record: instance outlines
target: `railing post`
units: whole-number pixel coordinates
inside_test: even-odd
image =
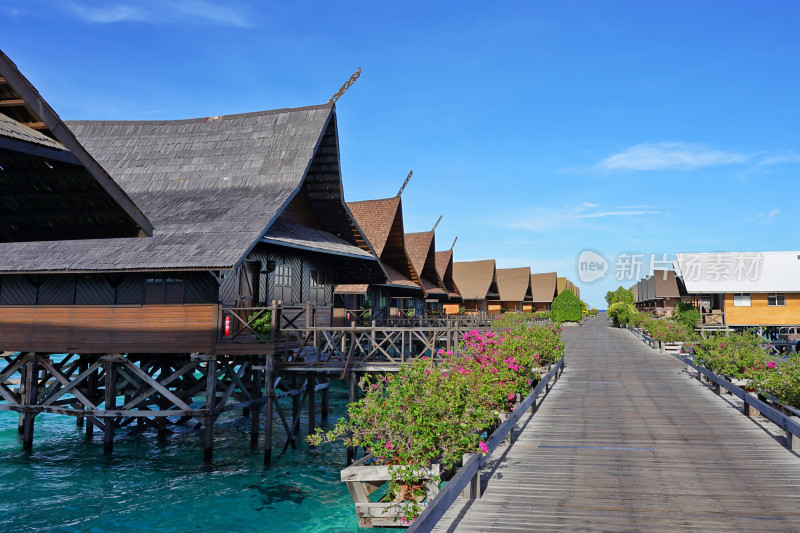
[[[272,300],[271,305],[271,338],[274,342],[277,338],[277,333],[279,328],[279,324],[280,318],[278,314],[278,306],[276,300]]]
[[[480,471],[478,470],[475,475],[464,489],[462,492],[462,498],[471,500],[480,499],[481,495],[480,476]],[[462,457],[462,464],[466,464],[472,454],[464,454]]]

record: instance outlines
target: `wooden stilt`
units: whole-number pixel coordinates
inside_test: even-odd
[[[27,395],[27,389],[26,385],[27,381],[27,371],[28,365],[26,364],[21,367],[19,371],[21,377],[19,386],[20,388],[20,398],[26,401]],[[23,412],[20,412],[18,419],[18,430],[19,434],[24,434],[24,426],[25,416]]]
[[[207,362],[207,377],[206,406],[207,414],[204,419],[204,462],[210,462],[213,457],[213,427],[215,419],[216,403],[216,388],[217,380],[216,378],[217,360],[211,360]]]
[[[356,391],[357,377],[355,372],[349,372],[349,399],[348,406],[355,401]],[[347,447],[347,456],[346,461],[348,466],[353,463],[355,458],[355,451],[356,451],[354,447]]]
[[[88,362],[85,361],[83,356],[79,356],[80,358],[78,373],[80,373],[88,369],[89,365]],[[76,428],[83,428],[85,420],[85,416],[81,414],[76,417]]]
[[[316,425],[316,379],[315,374],[311,373],[307,374],[308,392],[308,409],[309,427],[308,431],[309,435],[314,433]]]
[[[260,404],[254,404],[249,410],[251,422],[250,439],[251,448],[255,448],[258,446],[259,430],[259,426]],[[252,369],[252,362],[251,364],[251,371],[252,395],[255,400],[261,397],[262,384],[261,381],[262,373]]]
[[[95,371],[91,372],[87,379],[87,397],[93,401],[96,401],[97,395],[97,387],[99,368]],[[86,425],[85,432],[87,439],[92,439],[94,431],[94,423],[90,420]]]
[[[274,355],[267,355],[266,359],[264,377],[266,405],[265,406],[264,439],[265,443],[264,462],[268,467],[271,464],[272,452],[272,433],[273,411],[274,377]]]
[[[302,399],[300,394],[293,394],[292,397],[292,424],[293,432],[295,433],[299,432],[299,425],[298,420],[300,416],[302,408]],[[298,384],[299,380],[296,378],[294,378],[292,388],[297,391],[299,391],[301,387]]]
[[[114,363],[109,362],[104,364],[105,374],[105,410],[108,411],[116,409],[116,368]],[[104,423],[104,454],[111,454],[113,450],[113,442],[115,426],[115,419],[112,417],[105,417],[103,421]]]
[[[25,405],[28,409],[24,414],[23,427],[23,449],[28,450],[32,449],[34,426],[35,412],[31,411],[30,408],[37,403],[38,389],[38,354],[33,354],[27,365],[25,388]]]
[[[330,378],[326,378],[324,382],[328,384],[328,386],[321,390],[321,417],[323,421],[326,420],[329,415],[329,398]]]

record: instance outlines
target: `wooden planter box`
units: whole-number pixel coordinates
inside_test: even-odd
[[[680,354],[682,348],[684,344],[684,341],[677,341],[673,342],[661,342],[661,351],[668,354],[675,355]]]
[[[401,508],[405,504],[401,502],[371,502],[368,497],[391,479],[388,465],[365,465],[374,456],[368,455],[341,471],[341,481],[346,483],[354,502],[356,512],[359,522],[359,527],[404,527],[398,515]],[[424,501],[418,504],[422,509],[439,493],[439,482],[433,479],[441,475],[441,464],[433,464],[420,470],[419,475],[426,493]]]

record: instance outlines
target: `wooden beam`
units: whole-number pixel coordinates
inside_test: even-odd
[[[2,84],[6,84],[8,83],[6,79],[5,78],[0,76],[0,85]]]
[[[22,99],[8,99],[6,100],[0,100],[0,107],[22,106],[26,105],[25,101]]]
[[[48,129],[45,123],[43,122],[27,122],[22,124],[32,129],[41,130]]]

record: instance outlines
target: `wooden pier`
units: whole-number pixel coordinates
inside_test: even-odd
[[[623,329],[610,328],[603,315],[579,328],[567,328],[565,357],[569,368],[533,417],[521,421],[515,444],[495,461],[488,464],[483,474],[484,491],[481,499],[457,501],[434,526],[418,527],[415,531],[610,531],[681,531],[704,530],[727,531],[797,531],[800,527],[800,456],[784,447],[782,432],[769,433],[765,419],[744,417],[737,405],[715,395],[686,372],[686,366],[674,357],[649,348]]]

